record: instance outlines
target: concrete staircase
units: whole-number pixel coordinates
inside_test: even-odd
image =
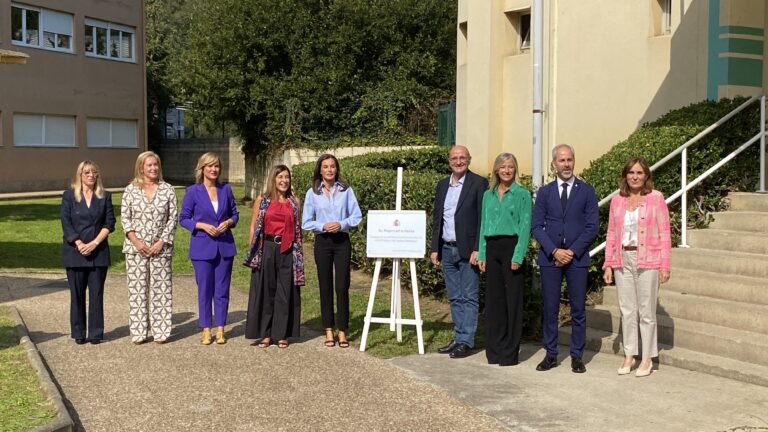
[[[709,229],[688,231],[690,248],[677,248],[672,251],[672,276],[669,282],[661,286],[657,314],[660,353],[659,358],[660,363],[735,379],[768,387],[768,194],[732,193],[730,211],[715,214]],[[615,285],[604,288],[603,304],[587,308],[587,348],[594,351],[613,353],[623,356],[620,331],[620,315]],[[560,342],[568,344],[570,336],[570,326],[560,329]]]

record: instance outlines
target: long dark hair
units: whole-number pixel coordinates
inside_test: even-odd
[[[292,186],[292,175],[290,169],[286,165],[277,165],[272,168],[266,186],[264,195],[265,195],[271,199],[275,200],[279,198],[279,192],[276,186],[276,177],[283,172],[287,171],[289,176],[291,180],[288,188],[284,195],[285,198],[289,198],[293,195]]]
[[[635,163],[640,165],[646,176],[644,184],[641,190],[641,195],[646,195],[653,191],[654,185],[652,179],[651,171],[648,165],[644,159],[640,157],[635,157],[628,160],[623,169],[619,183],[620,195],[627,198],[630,194],[630,189],[626,178],[629,172],[634,167]]]
[[[314,193],[318,195],[322,193],[322,185],[323,179],[321,173],[321,169],[322,163],[326,160],[331,159],[335,162],[336,170],[334,181],[341,184],[340,190],[342,191],[347,189],[349,185],[341,179],[341,168],[337,159],[334,155],[326,153],[320,156],[317,161],[315,167],[312,178],[312,189]]]

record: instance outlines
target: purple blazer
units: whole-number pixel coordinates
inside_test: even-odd
[[[190,260],[207,260],[214,259],[218,253],[223,257],[234,257],[236,253],[235,241],[231,229],[217,237],[212,237],[204,231],[195,228],[196,222],[201,222],[216,226],[226,220],[231,218],[234,223],[233,228],[237,225],[239,216],[230,184],[216,184],[219,210],[215,212],[205,187],[201,182],[187,187],[183,200],[179,218],[180,225],[191,232],[189,255]]]

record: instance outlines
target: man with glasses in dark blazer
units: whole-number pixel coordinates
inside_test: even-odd
[[[462,358],[471,354],[474,344],[479,305],[479,270],[477,266],[477,256],[483,193],[488,187],[488,180],[468,170],[471,159],[468,148],[456,144],[449,152],[449,163],[453,174],[437,183],[433,214],[431,260],[434,265],[442,267],[454,325],[454,338],[449,344],[438,349],[438,353],[447,354],[452,358]]]

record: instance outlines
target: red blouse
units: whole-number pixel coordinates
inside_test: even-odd
[[[266,210],[264,218],[264,233],[268,235],[277,236],[282,236],[280,248],[281,253],[284,253],[290,249],[294,239],[294,228],[295,222],[293,216],[293,210],[289,201],[280,202],[277,200],[272,200]]]

